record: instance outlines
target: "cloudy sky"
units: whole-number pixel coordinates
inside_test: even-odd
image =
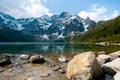
[[[24,17],[24,18],[31,17],[39,17],[44,15],[48,15],[50,16],[54,14],[59,14],[63,11],[66,11],[74,15],[74,14],[78,14],[80,17],[85,18],[88,16],[93,20],[99,21],[100,20],[107,20],[115,17],[119,15],[120,13],[120,4],[119,6],[120,1],[116,0],[0,0],[0,11],[15,17],[15,18],[19,18]]]

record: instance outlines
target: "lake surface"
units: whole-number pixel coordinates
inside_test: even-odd
[[[0,43],[0,54],[6,53],[19,54],[55,54],[60,53],[62,54],[71,53],[71,54],[84,52],[87,51],[95,51],[93,52],[103,51],[112,52],[120,50],[120,46],[100,46],[88,44],[76,44],[60,43],[49,43],[33,42],[16,42],[11,43]]]

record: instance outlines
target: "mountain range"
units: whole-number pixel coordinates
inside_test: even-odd
[[[65,41],[65,38],[69,37],[71,33],[75,35],[79,35],[82,34],[87,31],[95,27],[97,27],[95,26],[102,23],[98,22],[98,23],[92,20],[88,17],[85,19],[82,18],[77,15],[73,15],[67,12],[63,11],[62,13],[58,15],[54,15],[50,17],[47,15],[42,16],[38,18],[33,18],[35,17],[29,18],[24,18],[16,19],[13,17],[7,14],[0,12],[0,36],[3,36],[0,39],[1,42],[15,42],[38,41]]]

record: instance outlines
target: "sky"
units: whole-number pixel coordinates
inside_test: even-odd
[[[62,12],[65,11],[69,12],[69,13],[74,15],[76,14],[85,19],[87,17],[88,17],[93,20],[97,21],[102,20],[108,20],[114,18],[119,15],[120,15],[120,7],[119,9],[120,5],[120,0],[0,0],[0,11],[4,13],[8,14],[16,18],[22,18],[35,17],[39,17],[44,15],[48,15],[50,16],[54,15],[58,15]]]

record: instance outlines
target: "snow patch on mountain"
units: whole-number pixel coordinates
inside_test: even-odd
[[[84,21],[83,23],[85,31],[85,32],[88,31],[89,24],[86,25]]]
[[[58,30],[64,30],[65,28],[65,26],[63,26]]]
[[[41,36],[44,40],[45,39],[49,40],[49,38],[47,34],[45,34]]]
[[[59,39],[64,39],[66,37],[64,36],[63,35],[63,30],[62,33],[56,38]]]
[[[19,31],[25,28],[21,26],[23,25],[18,23],[17,26],[18,26],[17,30],[19,30]]]
[[[58,32],[54,33],[51,35],[58,36]]]
[[[46,24],[48,25],[41,27],[45,30],[49,30],[47,29],[53,24],[51,23]]]
[[[72,16],[71,19],[75,19],[76,17],[77,16]]]
[[[8,19],[6,19],[1,13],[0,16],[4,21],[5,24],[8,24],[6,23],[10,20]]]

